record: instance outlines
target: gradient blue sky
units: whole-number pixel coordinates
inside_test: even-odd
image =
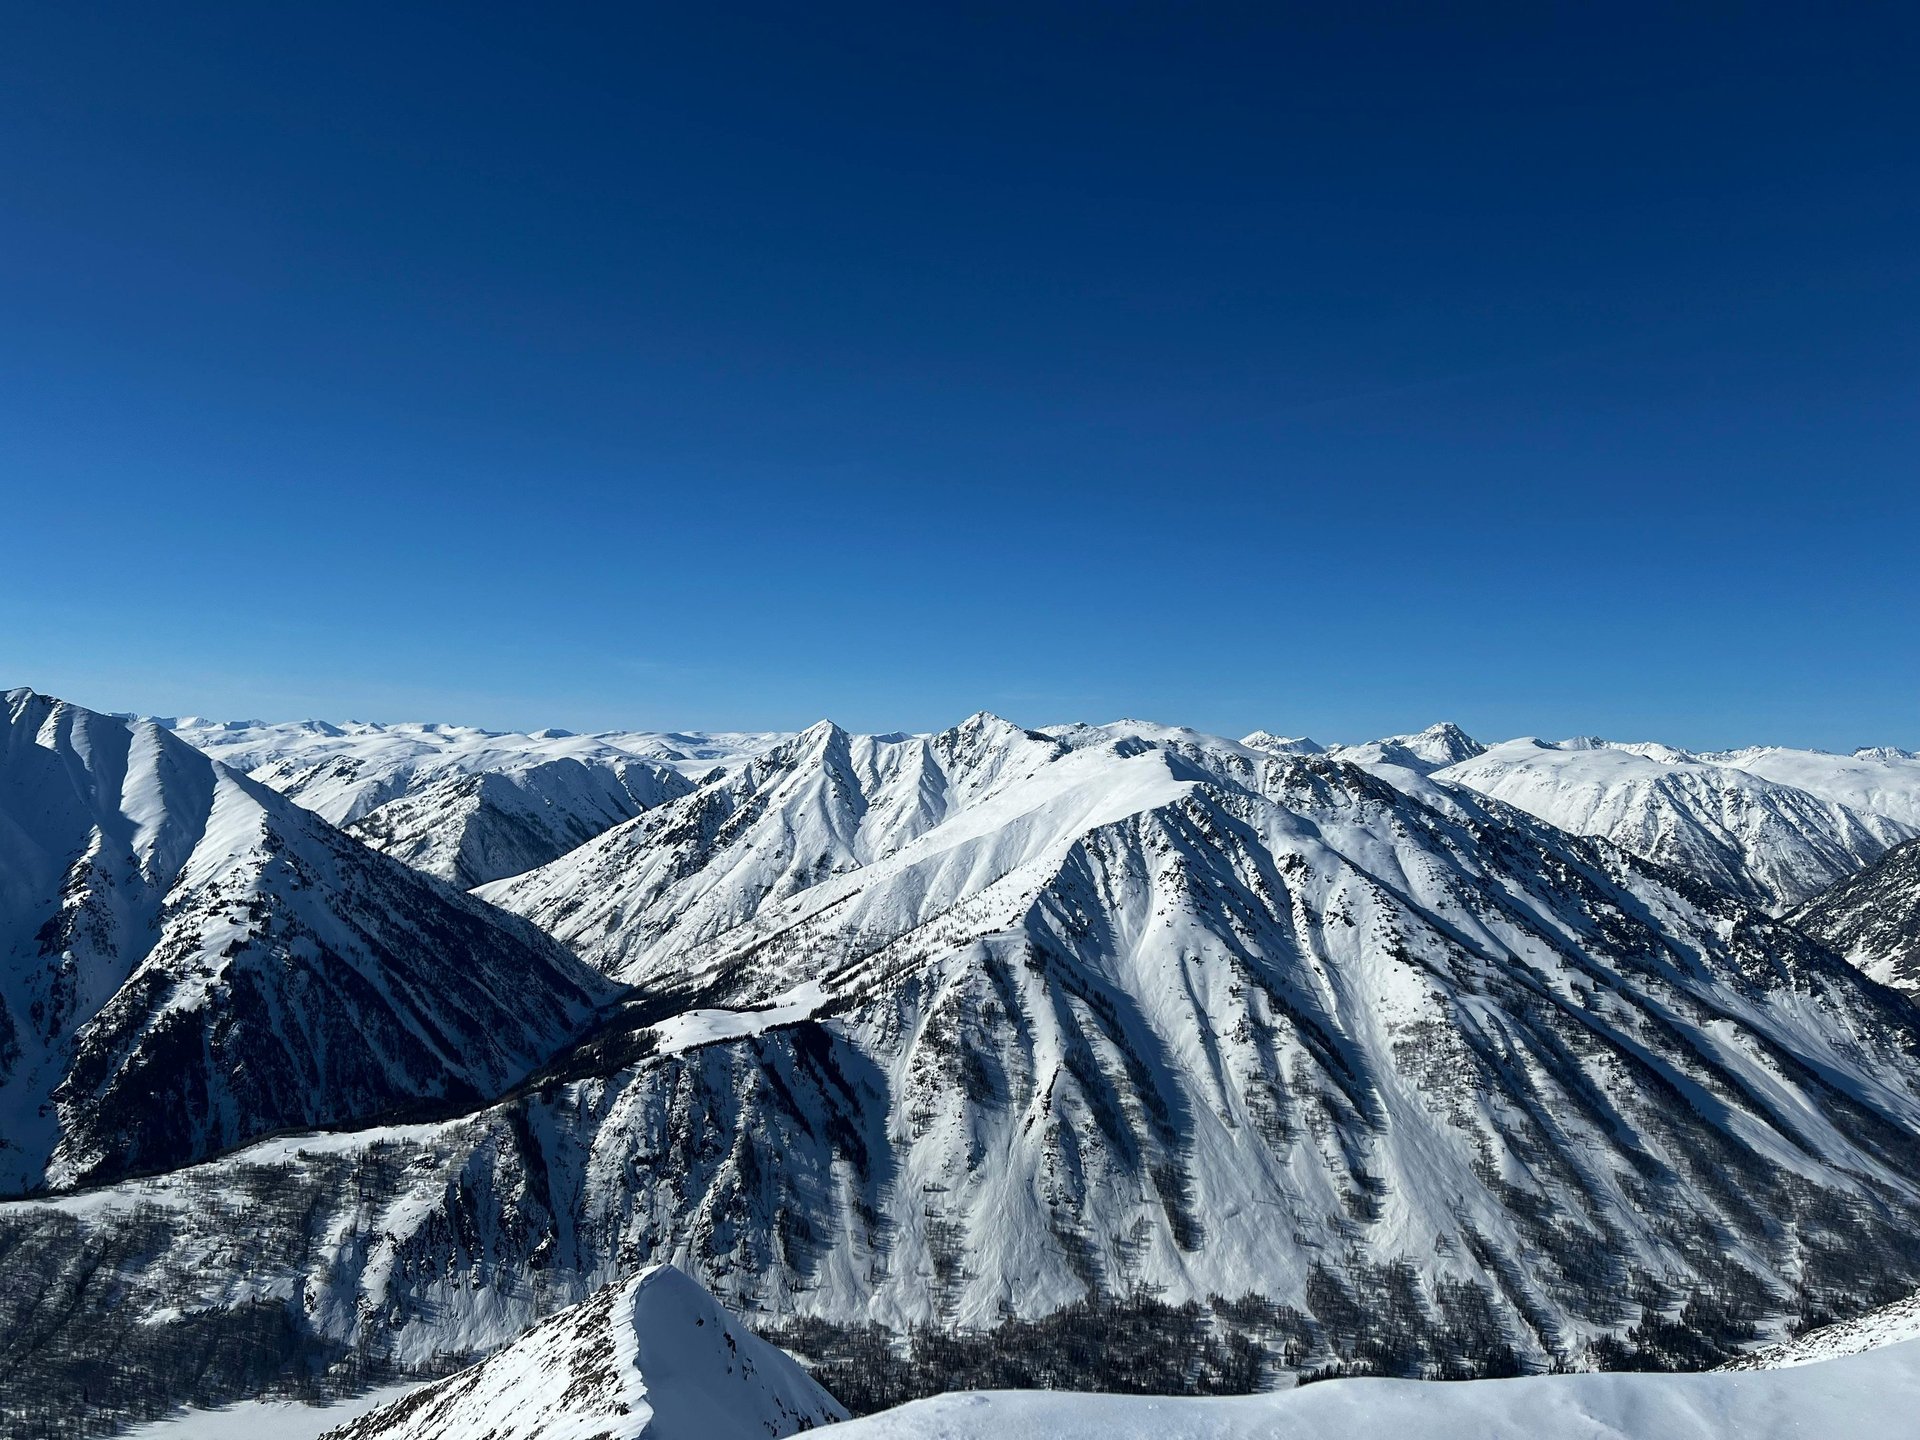
[[[493,725],[931,728],[986,706],[1028,723],[1137,714],[1236,733],[1258,726],[1350,740],[1452,717],[1482,735],[1592,733],[1690,743],[1920,744],[1920,85],[1920,10],[1910,6],[828,5],[135,5],[16,6],[0,54],[0,676],[114,710],[445,720]]]

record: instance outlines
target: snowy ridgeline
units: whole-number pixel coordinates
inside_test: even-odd
[[[1802,902],[1875,859],[1891,845],[1920,836],[1920,757],[1894,747],[1870,747],[1844,756],[1775,746],[1699,754],[1656,742],[1516,739],[1487,747],[1450,724],[1357,745],[1329,745],[1257,731],[1240,741],[1125,720],[1107,726],[1057,725],[1046,732],[1071,744],[1088,735],[1108,741],[1128,732],[1222,751],[1328,755],[1358,765],[1429,774],[1497,796],[1574,833],[1598,835],[1776,911]],[[610,732],[586,737],[553,730],[524,735],[437,724],[217,722],[186,718],[161,722],[200,748],[406,860],[470,886],[530,869],[651,806],[793,737],[768,733]]]

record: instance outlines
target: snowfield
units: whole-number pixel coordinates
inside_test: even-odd
[[[993,1392],[942,1395],[838,1426],[824,1433],[845,1440],[1292,1440],[1356,1440],[1376,1436],[1426,1440],[1827,1440],[1911,1440],[1920,1411],[1920,1340],[1799,1369],[1687,1375],[1614,1374],[1541,1376],[1446,1383],[1373,1379],[1330,1380],[1281,1394],[1221,1399],[1174,1399],[1061,1393]]]

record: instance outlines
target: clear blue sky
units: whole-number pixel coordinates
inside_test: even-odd
[[[1920,8],[1900,5],[232,5],[15,6],[0,53],[0,676],[115,710],[446,720],[494,725],[931,728],[986,706],[1028,723],[1137,714],[1237,733],[1256,726],[1350,740],[1452,717],[1477,732],[1920,746]]]

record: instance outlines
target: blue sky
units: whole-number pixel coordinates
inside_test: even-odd
[[[1452,717],[1482,735],[1596,733],[1691,743],[1920,744],[1920,406],[1920,13],[1907,6],[956,6],[207,6],[28,6],[0,52],[0,282],[0,675],[105,708],[232,715],[451,719],[491,725],[931,728],[986,706],[1028,723],[1137,714],[1236,733],[1255,727],[1350,740]]]

